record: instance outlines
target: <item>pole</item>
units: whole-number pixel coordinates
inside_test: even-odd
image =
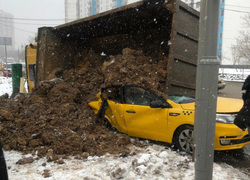
[[[7,74],[7,79],[8,77],[8,72],[7,65],[8,61],[7,56],[7,48],[6,43],[7,45],[6,38],[7,37],[4,37],[5,51],[6,64]]]
[[[242,74],[242,78],[240,79],[244,80],[244,70],[243,68]]]
[[[218,33],[219,11],[219,0],[201,0],[201,5],[200,19],[199,32],[198,63],[197,68],[196,91],[195,123],[194,129],[195,133],[195,180],[212,180],[213,170],[214,146],[216,111],[217,95],[218,72],[220,63],[217,54]]]
[[[20,62],[19,57],[19,45],[18,47],[18,61],[16,62]]]

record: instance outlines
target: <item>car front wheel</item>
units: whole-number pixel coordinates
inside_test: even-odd
[[[174,141],[175,145],[175,147],[181,151],[184,151],[188,153],[192,154],[194,150],[194,134],[193,127],[189,125],[184,125],[177,130]]]

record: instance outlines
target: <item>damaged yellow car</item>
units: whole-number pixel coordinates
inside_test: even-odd
[[[174,144],[179,149],[191,153],[194,151],[193,140],[194,133],[193,132],[195,109],[195,99],[187,96],[169,96],[167,100],[157,95],[153,92],[143,87],[130,85],[128,86],[112,86],[103,88],[101,92],[97,94],[98,101],[93,101],[89,103],[90,106],[99,117],[103,117],[106,120],[119,131],[133,137],[137,137],[170,143]],[[215,135],[215,142],[214,146],[215,150],[230,150],[243,148],[245,145],[250,144],[250,139],[247,130],[243,131],[235,125],[233,123],[236,114],[242,106],[242,100],[236,99],[218,97],[217,104],[216,126]]]

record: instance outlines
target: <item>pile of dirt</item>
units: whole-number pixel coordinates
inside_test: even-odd
[[[145,56],[142,51],[137,51],[126,48],[120,55],[112,56],[106,56],[102,54],[97,54],[90,49],[79,64],[73,69],[63,71],[57,68],[51,75],[51,80],[40,82],[39,86],[30,94],[24,97],[20,96],[10,100],[6,95],[0,97],[0,135],[3,146],[5,150],[17,150],[26,153],[36,153],[40,158],[45,156],[49,159],[56,161],[62,156],[72,155],[81,158],[97,155],[99,156],[108,153],[129,153],[128,145],[131,143],[128,136],[109,129],[101,122],[97,120],[96,116],[88,105],[90,101],[94,100],[101,87],[113,84],[132,84],[141,85],[151,89],[160,94],[166,90],[166,72],[167,62],[166,58],[162,57],[154,58],[149,56]]]
[[[102,66],[102,72],[105,76],[103,86],[116,85],[121,85],[119,84],[125,85],[132,84],[141,86],[146,87],[150,89],[160,95],[165,96],[167,86],[166,82],[167,78],[167,58],[161,54],[161,56],[156,56],[152,57],[150,56],[145,56],[141,50],[137,51],[129,48],[124,48],[121,55],[114,56],[110,56],[109,61],[104,62]]]

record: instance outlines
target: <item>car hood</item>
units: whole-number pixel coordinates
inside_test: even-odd
[[[243,105],[243,101],[240,99],[228,98],[218,97],[217,100],[217,113],[235,113],[239,112]],[[194,103],[180,104],[183,109],[188,110],[194,110],[195,108],[195,103],[193,102]]]

